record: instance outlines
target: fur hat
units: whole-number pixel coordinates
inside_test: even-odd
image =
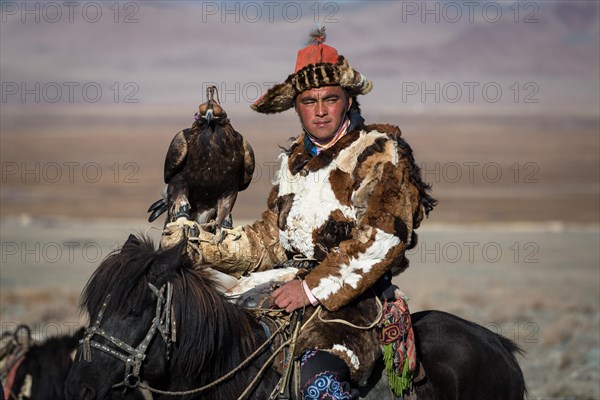
[[[337,53],[336,49],[322,43],[326,40],[325,27],[311,32],[308,46],[298,51],[295,71],[283,82],[272,87],[251,106],[253,110],[266,114],[282,112],[293,107],[296,96],[304,91],[324,86],[338,85],[346,89],[351,97],[361,94],[366,94],[372,90],[372,82],[366,79],[362,74],[350,67],[346,59]]]

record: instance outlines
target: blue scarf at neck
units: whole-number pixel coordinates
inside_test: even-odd
[[[344,134],[339,137],[341,138],[347,133],[352,131],[358,126],[364,125],[364,118],[355,110],[351,109],[349,113],[350,123]],[[318,149],[312,141],[309,134],[305,129],[304,141],[304,145],[307,152],[312,156],[317,156],[319,153]]]

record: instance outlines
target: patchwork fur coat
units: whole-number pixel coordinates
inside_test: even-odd
[[[399,128],[389,125],[361,125],[345,135],[332,147],[312,156],[306,148],[304,134],[297,138],[288,151],[280,156],[280,167],[262,219],[227,236],[216,251],[204,248],[206,258],[224,272],[239,276],[249,272],[265,270],[294,256],[317,259],[318,265],[303,277],[311,291],[324,308],[322,315],[301,333],[298,349],[316,348],[332,352],[343,358],[350,368],[354,380],[361,381],[380,353],[376,329],[361,330],[344,324],[323,321],[340,318],[358,326],[368,326],[377,318],[378,308],[372,287],[388,270],[398,274],[408,266],[404,252],[416,244],[416,229],[434,201],[427,193],[429,187],[422,182],[419,169],[413,158],[411,149],[402,138]]]

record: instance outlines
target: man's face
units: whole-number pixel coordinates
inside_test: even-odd
[[[295,103],[295,107],[303,126],[313,137],[324,140],[333,136],[336,132],[344,118],[345,113],[349,110],[352,103],[352,98],[349,98],[343,89],[339,86],[326,86],[324,87],[311,89],[303,92],[297,96]]]

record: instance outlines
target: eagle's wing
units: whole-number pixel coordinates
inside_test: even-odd
[[[245,190],[251,182],[252,178],[255,168],[255,162],[254,153],[252,148],[250,144],[243,138],[244,162],[244,167],[243,174],[240,186],[239,191]]]
[[[187,138],[189,129],[184,129],[176,134],[171,142],[166,156],[164,168],[164,181],[168,184],[172,177],[180,171],[183,167],[185,165],[188,151],[188,145]]]

